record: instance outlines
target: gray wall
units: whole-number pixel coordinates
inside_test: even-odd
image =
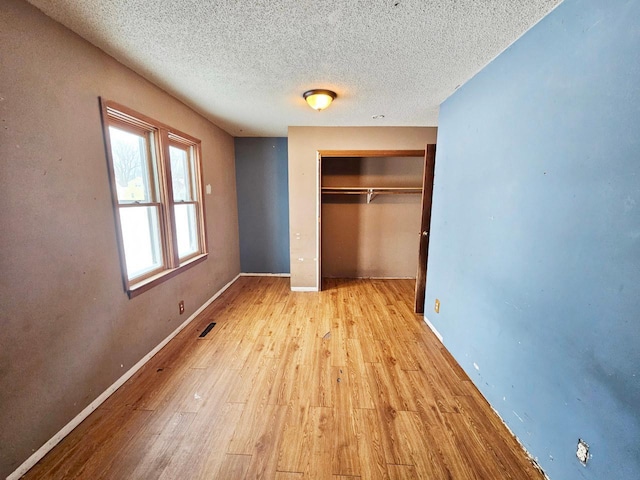
[[[627,1],[567,0],[443,104],[440,115],[425,314],[443,336],[445,344],[494,407],[552,479],[640,479],[640,175],[640,28],[640,3]],[[593,456],[584,468],[575,456],[578,437],[590,444]],[[433,312],[434,299],[442,300],[440,314]]]
[[[289,250],[289,218],[287,138],[262,138],[235,138],[235,155],[240,241],[241,268],[244,273],[290,273]]]
[[[0,214],[0,326],[0,478],[4,478],[178,326],[240,271],[233,138],[182,104],[23,1],[3,0],[0,5],[0,184],[3,199]],[[212,194],[204,196],[210,253],[208,260],[130,301],[123,289],[97,96],[117,101],[202,140],[204,183],[212,185]],[[178,315],[178,300],[185,300],[186,313]]]

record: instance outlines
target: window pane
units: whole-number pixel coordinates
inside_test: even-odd
[[[183,258],[199,251],[196,218],[196,209],[194,204],[174,205],[179,258]]]
[[[141,135],[110,126],[109,129],[117,192],[119,202],[134,201],[149,202],[153,201],[150,191],[150,185],[151,181],[147,153],[146,137]]]
[[[128,207],[119,209],[128,278],[132,279],[163,266],[163,261],[160,240],[158,213],[157,207],[142,207]]]
[[[174,201],[189,201],[193,200],[191,192],[191,180],[189,172],[189,156],[188,151],[172,146],[170,146],[170,157],[172,182]]]

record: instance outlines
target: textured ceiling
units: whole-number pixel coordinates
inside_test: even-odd
[[[439,104],[558,4],[561,0],[229,0],[27,0],[45,13],[186,103],[234,136],[287,136],[287,126],[436,126]],[[328,88],[337,92],[338,98],[329,109],[318,113],[306,106],[301,93],[312,88]],[[383,114],[382,120],[371,118]]]

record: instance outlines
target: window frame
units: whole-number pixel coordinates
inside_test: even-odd
[[[130,299],[192,267],[207,259],[208,252],[202,166],[201,144],[200,140],[120,104],[100,97],[100,105],[103,134],[111,192],[120,262],[124,288]],[[149,199],[144,202],[137,201],[125,202],[118,198],[116,177],[112,152],[111,136],[109,130],[111,126],[138,135],[144,136],[146,140],[147,166],[155,177],[155,185],[149,189]],[[129,278],[126,261],[120,209],[135,206],[157,208],[162,265],[135,277]],[[179,259],[175,214],[175,205],[190,204],[195,206],[196,230],[198,250]],[[174,202],[170,154],[170,145],[187,151],[194,200]]]
[[[168,144],[167,153],[173,147],[187,152],[187,167],[189,172],[191,196],[192,200],[181,200],[177,201],[172,197],[172,212],[175,212],[175,205],[195,205],[196,225],[200,225],[204,220],[201,215],[198,205],[202,203],[203,189],[197,185],[202,185],[201,174],[200,157],[199,150],[190,142],[185,142],[184,138],[176,136],[170,133],[168,139]],[[176,242],[176,250],[175,255],[178,262],[184,262],[198,255],[198,251],[190,253],[181,259],[179,256],[179,250]],[[202,245],[205,240],[202,235],[203,233],[202,229],[198,229],[197,235],[198,239],[198,244]],[[171,170],[170,164],[171,158],[169,153],[167,156],[169,168]],[[177,242],[177,233],[175,236]],[[173,225],[175,230],[176,224]],[[174,182],[171,182],[172,187]]]

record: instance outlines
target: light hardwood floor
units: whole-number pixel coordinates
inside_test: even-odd
[[[464,373],[417,314],[412,311],[414,281],[402,280],[326,280],[322,293],[291,293],[288,278],[242,277],[28,473],[25,478],[142,479],[355,479],[543,479]],[[197,337],[210,322],[218,323],[204,339]]]

